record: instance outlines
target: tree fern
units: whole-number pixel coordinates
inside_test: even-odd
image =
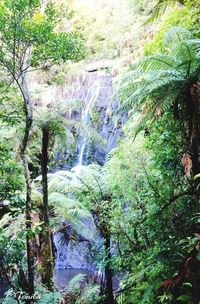
[[[50,133],[50,140],[52,141],[51,145],[57,146],[57,149],[64,150],[68,149],[73,144],[74,140],[73,136],[69,129],[67,129],[65,125],[66,125],[65,120],[61,114],[57,107],[52,107],[51,109],[44,107],[40,107],[35,110],[35,118],[32,130],[32,137],[37,137],[40,141],[42,137],[42,135],[41,130],[44,128],[48,129]]]
[[[51,193],[49,196],[49,203],[57,213],[61,214],[65,217],[74,218],[72,217],[81,218],[87,218],[91,220],[92,220],[91,214],[88,211],[80,202],[74,199],[68,197],[62,194],[57,193],[55,192],[56,193]]]
[[[101,173],[102,169],[100,166],[96,165],[89,165],[87,166],[77,167],[73,168],[70,172],[63,171],[59,171],[49,176],[49,191],[62,193],[65,194],[73,192],[74,193],[78,193],[79,191],[88,190],[88,184],[93,190],[94,191],[99,191],[99,184],[101,184],[101,188],[105,186],[103,180],[102,174]]]
[[[94,236],[94,232],[89,229],[88,226],[94,225],[93,217],[86,207],[73,195],[75,186],[72,182],[72,179],[68,179],[70,172],[66,171],[59,171],[54,174],[50,174],[49,180],[49,203],[50,207],[53,212],[53,216],[50,221],[52,228],[55,231],[60,228],[60,223],[65,220],[71,223],[73,229],[76,233],[80,235],[86,239],[91,241],[95,241]],[[42,194],[35,187],[38,187],[40,182],[40,177],[38,177],[33,185],[35,185],[33,192],[32,196],[35,203],[39,206],[41,206],[42,200]]]
[[[143,117],[155,117],[155,112],[157,108],[164,110],[167,104],[170,105],[181,93],[192,77],[196,77],[200,68],[199,52],[200,44],[200,40],[194,39],[191,35],[191,33],[179,27],[173,27],[165,36],[163,44],[164,53],[143,58],[132,66],[131,70],[124,76],[120,85],[119,93],[123,102],[122,104],[122,108],[132,109],[141,111],[143,106],[152,105],[147,107],[148,111],[143,111]]]

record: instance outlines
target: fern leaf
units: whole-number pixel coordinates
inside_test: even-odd
[[[67,289],[68,292],[71,292],[75,290],[80,288],[80,284],[85,281],[86,278],[86,274],[83,274],[81,273],[77,275],[73,278],[72,278],[68,284]]]

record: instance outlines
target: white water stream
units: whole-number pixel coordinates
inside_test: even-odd
[[[82,113],[82,121],[83,125],[87,127],[90,123],[90,112],[98,97],[99,96],[101,84],[100,81],[96,80],[88,89],[87,94],[85,99],[86,101],[86,105]],[[87,152],[88,138],[88,134],[85,134],[88,132],[82,132],[81,137],[79,149],[78,154],[78,166],[79,166],[83,165],[84,159],[84,157]]]

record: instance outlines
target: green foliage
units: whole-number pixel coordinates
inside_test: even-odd
[[[178,98],[181,100],[181,95],[188,86],[189,81],[193,80],[194,82],[198,80],[199,64],[199,48],[200,42],[198,39],[194,39],[190,32],[179,27],[173,27],[167,34],[166,32],[163,42],[163,52],[160,54],[150,56],[142,58],[139,62],[132,66],[131,70],[124,78],[119,93],[124,100],[123,105],[124,108],[134,108],[134,111],[142,110],[143,114],[138,128],[140,128],[144,120],[151,120],[152,118],[159,117],[159,113],[167,110]]]
[[[57,21],[56,16],[56,12],[52,4],[47,4],[47,5],[43,13],[41,7],[41,1],[18,1],[2,0],[0,8],[0,18],[1,46],[0,59],[2,68],[5,68],[9,74],[16,77],[19,76],[22,71],[26,71],[30,66],[30,65],[35,67],[42,66],[46,67],[50,64],[60,61],[73,60],[79,60],[84,57],[85,53],[82,36],[78,33],[58,33],[54,31]],[[27,52],[30,47],[32,53],[30,63],[26,64],[27,56]]]
[[[0,199],[1,201],[13,199],[14,201],[15,196],[20,189],[21,191],[23,186],[22,173],[22,169],[20,165],[13,159],[13,154],[10,150],[10,145],[8,142],[2,141],[4,142],[0,142]]]
[[[198,37],[200,36],[199,25],[199,18],[200,8],[200,4],[198,0],[188,1],[190,0],[185,0],[184,3],[186,7],[187,7],[190,12],[190,17],[192,21],[192,24],[190,25],[190,29],[194,34],[194,35]]]
[[[49,188],[49,203],[51,210],[51,214],[53,211],[53,216],[51,219],[51,224],[53,229],[60,229],[60,224],[63,220],[63,217],[72,224],[73,232],[74,236],[79,235],[88,240],[94,243],[94,233],[89,230],[87,225],[93,224],[93,219],[91,214],[87,208],[74,196],[72,194],[74,193],[74,189],[78,189],[79,185],[79,181],[74,173],[58,171],[53,174],[49,174],[48,178],[49,180],[48,184]],[[37,192],[37,187],[40,186],[40,178],[38,178],[34,181],[35,185],[35,189],[33,193],[33,199],[37,207],[41,208],[40,207],[42,203],[42,195],[38,190]]]
[[[91,114],[91,118],[92,122],[95,127],[99,125],[100,121],[100,115],[96,108],[93,108]]]
[[[82,293],[78,300],[77,299],[76,304],[95,304],[99,303],[99,300],[100,302],[102,297],[101,297],[97,294],[99,294],[99,286],[97,285],[89,285],[84,288]]]
[[[86,276],[85,274],[80,274],[76,275],[74,278],[73,277],[70,281],[67,288],[69,292],[70,291],[71,291],[75,289],[80,289],[80,284],[85,280]]]
[[[159,52],[163,51],[162,43],[166,32],[170,30],[171,28],[175,26],[179,26],[186,29],[190,29],[193,23],[193,21],[190,13],[191,11],[188,7],[184,7],[179,9],[175,8],[170,14],[169,13],[163,22],[157,33],[154,36],[152,41],[146,43],[143,51],[145,56],[152,55],[156,53],[161,53]]]
[[[88,2],[83,0],[72,0],[66,4],[65,1],[60,1],[63,13],[63,7],[68,7],[67,22],[77,30],[83,32],[86,41],[86,45],[88,52],[88,56],[92,61],[95,59],[108,59],[120,57],[128,61],[130,60],[130,56],[135,50],[137,53],[137,48],[141,46],[141,37],[144,38],[145,34],[141,27],[142,24],[153,7],[155,2],[156,1],[148,1],[124,0],[123,2],[117,1],[107,1],[105,0]]]
[[[185,29],[189,30],[193,33],[195,37],[199,37],[199,22],[198,18],[200,10],[200,8],[199,1],[184,1],[184,6],[178,6],[180,7],[175,6],[175,8],[165,16],[163,21],[161,25],[151,41],[145,44],[143,52],[145,56],[151,55],[163,51],[162,42],[164,38],[166,32],[170,30],[171,28],[175,26],[179,26]],[[168,1],[163,1],[167,6]],[[176,1],[171,1],[174,2],[178,2]]]
[[[95,304],[99,303],[100,297],[98,294],[99,292],[99,286],[90,283],[86,283],[86,275],[82,274],[78,274],[72,279],[70,281],[67,287],[67,291],[66,298],[67,303],[84,304]]]
[[[7,214],[0,220],[0,254],[1,258],[0,269],[1,275],[6,274],[10,281],[13,287],[14,286],[18,291],[20,282],[18,280],[19,272],[24,269],[25,269],[26,261],[24,254],[26,248],[26,244],[24,240],[26,235],[25,226],[25,222],[23,217],[18,217],[13,220],[12,217]]]
[[[53,292],[46,289],[46,288],[38,286],[37,291],[40,296],[40,299],[36,302],[39,304],[55,304],[60,303],[60,302],[62,298],[62,296],[60,292],[58,291],[53,291]]]
[[[79,34],[81,33],[64,33],[56,34],[54,33],[50,35],[50,39],[47,40],[45,44],[39,46],[39,48],[36,44],[36,48],[33,51],[32,65],[37,66],[41,64],[41,63],[46,66],[48,66],[48,64],[52,65],[54,63],[58,63],[62,60],[63,61],[69,60],[76,61],[83,59],[85,56],[85,51],[83,43],[83,39],[82,35]]]
[[[180,161],[188,141],[185,105],[185,90],[199,79],[199,55],[200,47],[198,22],[199,14],[199,1],[184,1],[184,7],[176,8],[164,18],[164,22],[152,42],[146,45],[144,51],[145,57],[131,66],[130,70],[124,78],[120,91],[123,107],[130,110],[129,120],[125,128],[125,137],[110,154],[104,167],[93,165],[76,168],[68,172],[60,171],[48,175],[48,182],[51,225],[52,229],[59,229],[64,217],[72,225],[74,242],[78,234],[95,244],[94,235],[86,226],[95,222],[100,233],[111,237],[112,256],[110,260],[108,249],[99,251],[96,262],[102,271],[108,263],[114,273],[123,273],[119,288],[122,292],[117,299],[119,304],[185,303],[191,303],[193,282],[189,272],[180,285],[180,290],[178,296],[169,290],[158,289],[164,280],[178,274],[183,258],[189,255],[195,250],[195,260],[200,261],[199,242],[199,193],[187,191],[198,181],[198,174],[194,181],[186,178]],[[85,55],[82,35],[76,32],[60,33],[61,25],[57,24],[57,13],[53,4],[48,4],[45,9],[41,9],[41,1],[20,1],[2,0],[0,6],[0,22],[1,42],[0,61],[2,68],[15,77],[19,75],[20,69],[25,68],[24,72],[36,68],[49,68],[53,63],[82,59]],[[2,216],[0,220],[0,270],[6,272],[17,290],[21,287],[18,278],[21,269],[26,273],[25,239],[27,234],[32,241],[41,232],[42,223],[35,222],[30,230],[25,230],[24,216],[20,215],[24,208],[22,168],[17,159],[17,141],[22,132],[22,104],[15,88],[9,89],[0,82],[0,120],[1,124],[0,157],[0,196]],[[62,10],[63,24],[67,21],[77,29],[84,32],[90,56],[96,58],[121,56],[129,59],[145,35],[137,29],[154,4],[147,1],[133,1],[134,9],[132,13],[128,2],[111,4],[101,0],[95,7],[80,2],[80,7],[76,7],[78,1],[72,1],[72,12]],[[50,167],[54,166],[57,151],[63,152],[74,148],[73,137],[70,131],[75,126],[77,133],[81,131],[91,135],[93,139],[100,140],[94,130],[76,121],[70,121],[63,116],[69,111],[82,106],[80,101],[71,100],[55,105],[50,108],[41,107],[34,110],[34,120],[28,144],[29,165],[39,174],[38,168],[42,134],[42,129],[48,129],[50,136]],[[79,275],[69,283],[66,296],[56,292],[51,292],[40,286],[36,287],[41,297],[38,304],[55,304],[62,300],[67,303],[86,304],[103,302],[99,295],[99,286],[84,283],[85,276]],[[33,214],[40,211],[42,203],[41,178],[37,177],[32,184]],[[57,85],[64,85],[67,80],[65,69],[53,79]],[[88,16],[88,11],[97,11],[105,5],[105,14],[92,15]],[[2,303],[7,304],[15,303],[13,295],[9,293]],[[157,8],[165,9],[170,1],[159,1]],[[99,121],[98,113],[91,113],[93,123],[97,125]],[[27,51],[31,45],[31,60],[26,67]],[[174,105],[177,106],[179,119],[174,119]],[[125,12],[124,22],[120,23],[121,13]],[[132,139],[139,130],[143,130],[134,140]],[[74,12],[83,8],[78,15]]]
[[[184,255],[192,249],[197,240],[185,239],[190,232],[195,221],[192,217],[198,210],[198,204],[195,198],[183,195],[176,199],[176,195],[185,191],[189,185],[183,174],[180,162],[181,149],[183,145],[182,128],[177,121],[173,122],[173,115],[167,111],[160,119],[148,125],[151,131],[145,138],[141,133],[133,143],[132,136],[133,122],[129,122],[126,128],[126,137],[112,154],[106,166],[106,170],[115,208],[112,213],[112,233],[113,241],[118,245],[119,255],[113,258],[113,263],[118,270],[128,272],[121,282],[121,288],[127,290],[124,294],[124,303],[157,303],[158,299],[164,303],[173,303],[171,293],[158,294],[157,290],[164,279],[173,275]]]
[[[176,6],[176,10],[178,6],[177,3],[182,4],[184,3],[184,0],[159,0],[156,4],[154,8],[153,9],[153,14],[152,12],[151,17],[144,23],[149,23],[160,17],[160,16],[164,14],[169,7],[173,7]]]
[[[15,146],[17,143],[17,139],[13,141],[13,137],[16,136],[16,128],[19,129],[20,124],[22,116],[22,112],[21,99],[19,103],[16,97],[16,90],[8,87],[5,82],[1,82],[0,87],[0,95],[1,93],[0,102],[0,134],[1,138],[0,141],[0,201],[7,200],[11,202],[17,201],[18,192],[22,189],[23,186],[22,169],[21,165],[17,161],[17,150]],[[17,104],[13,107],[13,103]]]

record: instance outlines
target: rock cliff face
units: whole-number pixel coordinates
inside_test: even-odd
[[[100,143],[94,143],[88,137],[81,133],[78,139],[75,155],[74,164],[87,164],[92,162],[96,162],[102,165],[104,164],[106,155],[116,146],[118,138],[123,136],[122,125],[125,118],[121,115],[116,113],[119,108],[119,101],[115,95],[113,88],[112,80],[113,78],[111,74],[103,70],[103,71],[82,72],[74,81],[70,87],[66,88],[63,94],[65,99],[79,99],[82,103],[82,111],[72,111],[71,116],[72,119],[81,119],[101,136],[104,141],[104,144]]]
[[[71,241],[67,242],[68,241],[63,241],[63,233],[58,233],[54,234],[54,245],[56,246],[56,250],[55,269],[80,269],[85,270],[92,271],[95,269],[95,265],[94,260],[91,254],[91,244],[87,241],[80,241],[76,244]]]
[[[76,99],[81,101],[81,108],[78,110],[73,110],[69,115],[71,119],[81,120],[89,127],[96,131],[102,138],[104,143],[91,140],[86,132],[81,132],[77,136],[77,142],[73,165],[86,165],[90,163],[96,162],[101,165],[105,164],[106,156],[112,149],[116,147],[118,138],[123,136],[122,127],[127,115],[122,115],[116,112],[119,108],[119,101],[114,93],[112,81],[112,75],[105,70],[99,70],[100,71],[93,70],[81,72],[70,85],[63,89],[62,94],[62,99]],[[74,269],[93,270],[95,267],[95,259],[91,254],[91,245],[86,241],[82,241],[75,244],[71,241],[63,241],[63,233],[56,233],[54,236],[54,241],[56,249],[56,254],[55,269]],[[96,238],[101,244],[101,240],[96,234]],[[90,228],[95,230],[95,226]]]

